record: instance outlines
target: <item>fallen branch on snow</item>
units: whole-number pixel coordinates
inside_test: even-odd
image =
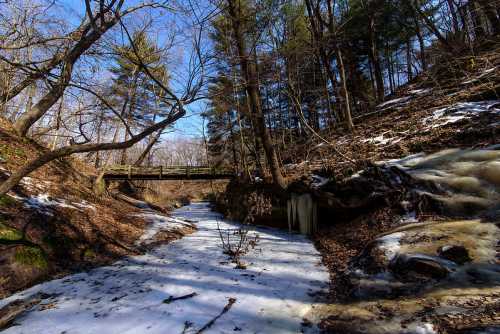
[[[193,293],[185,295],[179,297],[175,297],[171,296],[163,301],[163,303],[168,304],[169,304],[175,301],[180,300],[191,298],[197,296],[197,294],[198,293],[194,292]]]
[[[198,331],[197,330],[196,334],[200,334],[211,327],[216,321],[218,319],[224,314],[228,312],[236,301],[236,299],[234,298],[229,298],[228,302],[221,312],[215,317],[206,324]]]
[[[30,309],[34,306],[42,302],[42,300],[52,297],[54,295],[50,295],[42,293],[38,293],[24,300],[20,299],[15,300],[7,305],[0,309],[0,331],[11,325],[15,319]]]

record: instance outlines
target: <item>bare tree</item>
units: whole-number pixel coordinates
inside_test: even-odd
[[[255,124],[256,133],[261,139],[272,176],[275,184],[282,188],[286,188],[286,182],[281,172],[280,166],[277,154],[272,142],[270,134],[266,124],[261,104],[261,97],[259,87],[256,63],[256,59],[252,60],[246,45],[243,27],[243,10],[240,0],[227,0],[227,8],[231,21],[238,53],[240,68],[245,81],[245,85],[247,97]]]
[[[45,72],[42,76],[49,84],[49,89],[32,109],[24,114],[16,121],[15,128],[19,134],[25,135],[34,123],[46,115],[54,104],[64,96],[75,97],[75,92],[79,91],[93,103],[75,108],[74,102],[69,102],[64,109],[60,103],[59,111],[54,115],[43,120],[44,131],[37,135],[46,136],[55,128],[50,123],[55,123],[58,130],[60,126],[67,135],[59,135],[57,129],[56,137],[66,137],[66,143],[59,147],[54,139],[51,151],[46,151],[10,175],[8,179],[0,185],[0,194],[5,194],[10,190],[26,175],[55,159],[78,153],[92,153],[101,151],[124,150],[150,137],[150,142],[144,154],[137,159],[142,160],[156,143],[164,130],[186,114],[185,106],[199,99],[204,86],[199,67],[203,65],[204,60],[196,44],[193,51],[197,66],[191,67],[187,75],[184,91],[179,94],[173,91],[155,71],[138,49],[130,29],[123,20],[124,16],[143,8],[166,8],[166,2],[143,3],[123,10],[124,0],[107,2],[98,2],[97,10],[90,8],[90,2],[87,2],[86,12],[87,16],[84,33],[76,37],[76,43],[62,53],[58,53],[48,63],[52,62],[62,54],[62,59],[59,63],[60,71],[54,68],[54,72]],[[73,74],[73,69],[78,59],[92,48],[99,38],[116,25],[120,26],[133,55],[130,60],[155,86],[153,99],[161,99],[161,103],[151,107],[150,112],[156,116],[149,120],[147,115],[135,113],[133,117],[128,117],[122,112],[129,102],[124,103],[118,109],[112,95],[105,89],[84,83],[85,79],[79,77],[80,73]],[[103,123],[115,133],[112,139],[102,133]],[[121,128],[126,134],[122,140],[117,139]],[[75,81],[76,75],[82,82]],[[200,43],[195,37],[195,44]]]

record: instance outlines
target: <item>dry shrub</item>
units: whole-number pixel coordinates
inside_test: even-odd
[[[249,230],[246,226],[242,226],[236,229],[221,229],[219,224],[217,221],[217,226],[219,234],[221,241],[221,248],[223,249],[223,253],[229,256],[232,262],[236,264],[236,269],[246,269],[246,265],[241,261],[241,256],[248,252],[251,249],[255,248],[259,240],[259,234],[249,235]]]

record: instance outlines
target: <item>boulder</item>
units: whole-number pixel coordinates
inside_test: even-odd
[[[468,250],[462,245],[447,245],[439,248],[438,251],[438,255],[443,258],[454,262],[460,265],[462,265],[473,260],[470,258]]]
[[[390,263],[389,268],[394,275],[403,280],[412,281],[416,281],[424,279],[434,279],[438,280],[446,278],[455,265],[453,262],[434,257],[418,254],[411,255],[409,254],[400,254]]]

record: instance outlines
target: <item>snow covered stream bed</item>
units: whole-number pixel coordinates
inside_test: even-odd
[[[222,229],[235,229],[235,224],[223,221],[220,215],[210,211],[207,203],[196,203],[175,211],[172,216],[177,219],[195,221],[198,231],[181,239],[155,249],[144,255],[126,258],[111,265],[44,283],[0,301],[0,308],[16,299],[26,298],[40,292],[52,295],[14,321],[15,325],[7,329],[2,333],[107,333],[160,333],[165,334],[196,333],[211,320],[221,313],[230,300],[236,300],[231,308],[202,333],[287,333],[316,332],[315,327],[304,321],[316,300],[315,294],[327,289],[329,277],[326,268],[321,265],[321,258],[311,242],[305,237],[273,229],[259,228],[251,232],[259,234],[259,242],[242,259],[247,266],[245,270],[236,269],[222,251],[217,224]],[[168,302],[169,299],[193,294],[188,298]]]

